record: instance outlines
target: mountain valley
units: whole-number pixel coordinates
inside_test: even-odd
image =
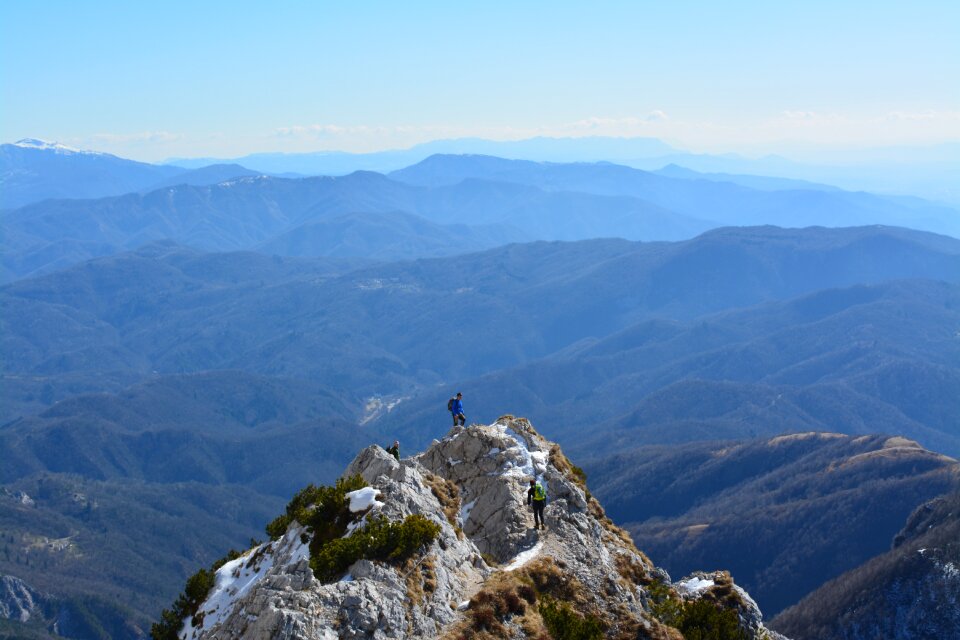
[[[587,471],[588,487],[646,554],[677,577],[697,571],[729,570],[790,638],[803,638],[798,628],[835,581],[860,585],[858,573],[884,557],[911,511],[957,488],[960,398],[960,240],[887,224],[904,219],[950,220],[938,206],[794,183],[644,172],[606,163],[554,165],[478,157],[437,156],[389,176],[365,172],[334,178],[276,178],[220,166],[170,176],[161,188],[89,200],[49,200],[2,212],[5,282],[1,287],[0,520],[5,523],[0,569],[11,592],[37,594],[32,621],[4,621],[0,636],[99,637],[142,638],[191,572],[257,537],[290,496],[309,483],[331,483],[363,447],[400,440],[405,455],[427,449],[448,432],[447,397],[462,389],[469,422],[492,424],[505,412],[527,417]],[[790,221],[794,205],[830,226],[719,226],[750,221]],[[743,535],[755,540],[754,554],[743,553]]]

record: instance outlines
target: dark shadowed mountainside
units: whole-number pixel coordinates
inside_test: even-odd
[[[705,564],[729,569],[770,616],[794,603],[825,582],[885,551],[909,513],[921,503],[960,486],[960,469],[955,460],[926,450],[905,438],[867,435],[855,437],[833,433],[811,432],[758,440],[643,447],[584,461],[592,489],[604,504],[609,515],[628,529],[639,547],[672,573],[683,575]]]
[[[960,626],[960,493],[955,492],[918,507],[893,542],[893,548],[829,582],[772,620],[771,626],[797,640],[865,640],[882,637],[886,640],[931,639],[954,638]]]
[[[216,485],[229,484],[255,486],[259,492],[284,496],[316,478],[331,479],[339,470],[343,459],[371,440],[371,434],[356,430],[357,415],[338,397],[313,383],[276,377],[267,378],[232,370],[180,376],[167,376],[127,388],[120,394],[83,395],[64,400],[38,415],[16,420],[0,428],[0,444],[5,460],[0,482],[9,482],[41,472],[69,473],[100,480],[131,479],[163,483],[192,481]]]
[[[40,474],[0,487],[0,574],[14,576],[42,595],[30,613],[29,626],[8,622],[13,639],[55,630],[67,638],[144,638],[155,612],[176,596],[179,585],[197,564],[209,564],[227,550],[263,533],[263,525],[286,500],[233,485],[214,486],[185,482],[157,486],[136,481],[106,482],[65,474]]]

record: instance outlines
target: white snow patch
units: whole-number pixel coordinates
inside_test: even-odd
[[[534,451],[529,453],[535,470],[539,474],[546,472],[547,458],[547,452],[541,451]]]
[[[376,500],[377,495],[381,492],[372,487],[365,487],[356,491],[348,492],[346,495],[350,501],[349,507],[351,512],[355,513],[367,510],[373,507],[382,507],[383,503]]]
[[[309,540],[306,542],[302,542],[298,534],[296,546],[294,546],[290,553],[290,559],[287,565],[293,565],[299,563],[300,561],[309,559]]]
[[[469,517],[470,513],[476,504],[477,500],[475,499],[462,505],[458,517],[461,527],[465,524]]]
[[[227,618],[232,612],[236,604],[273,565],[273,553],[278,543],[257,546],[246,554],[225,564],[217,571],[214,586],[199,610],[204,613],[202,625],[196,629],[192,624],[192,620],[188,619],[180,633],[182,639],[195,638],[197,633],[207,631]],[[257,562],[251,562],[255,557]]]
[[[698,577],[694,577],[685,581],[677,583],[677,589],[680,591],[690,595],[696,595],[706,589],[715,585],[714,581],[711,579],[705,579]]]
[[[501,450],[497,447],[492,447],[494,448],[491,448],[487,455],[490,457],[494,457],[498,454],[499,454]]]
[[[524,478],[537,477],[546,492],[548,489],[547,482],[542,476],[546,469],[547,452],[539,451],[530,451],[523,437],[505,424],[496,422],[493,426],[500,430],[504,435],[509,437],[516,443],[516,447],[510,447],[508,451],[518,450],[522,462],[518,465],[509,460],[504,464],[503,471],[498,475]]]
[[[358,424],[364,425],[389,413],[401,403],[409,398],[409,396],[404,396],[392,398],[379,396],[372,396],[367,398],[364,404],[364,414]]]
[[[91,151],[78,149],[55,142],[48,142],[41,139],[22,139],[14,143],[13,146],[24,148],[53,151],[58,154],[68,155],[73,154],[98,155],[107,155],[100,152]]]
[[[468,600],[464,600],[458,604],[457,609],[458,611],[462,611],[466,610],[469,606],[470,601]]]
[[[544,544],[542,540],[539,540],[533,547],[518,554],[504,569],[506,571],[513,571],[522,567],[538,555],[542,549]]]

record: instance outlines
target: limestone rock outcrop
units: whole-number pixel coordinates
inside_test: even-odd
[[[376,445],[363,450],[347,468],[345,477],[360,475],[368,485],[366,507],[348,527],[347,536],[372,517],[381,516],[393,522],[418,514],[439,525],[440,534],[425,550],[403,564],[358,560],[338,581],[323,583],[310,568],[309,532],[295,520],[280,539],[256,547],[218,570],[215,585],[192,620],[187,620],[179,636],[185,639],[309,639],[358,638],[527,637],[545,632],[535,603],[540,591],[569,602],[572,612],[598,621],[607,637],[683,638],[679,632],[656,618],[657,598],[705,598],[707,577],[700,577],[700,592],[671,584],[668,574],[654,566],[607,517],[558,446],[543,439],[526,420],[505,416],[493,424],[456,428],[421,454],[398,461]],[[547,488],[546,531],[535,530],[525,499],[530,478],[535,476]],[[742,597],[741,625],[751,638],[769,637],[755,604],[737,587]],[[508,604],[489,602],[504,597]]]

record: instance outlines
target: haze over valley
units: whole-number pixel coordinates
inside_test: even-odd
[[[0,184],[0,637],[51,640],[257,638],[610,638],[798,640],[940,639],[960,635],[960,462],[960,104],[942,84],[960,70],[955,41],[944,29],[957,9],[727,7],[677,8],[610,6],[605,13],[558,7],[427,8],[306,6],[172,7],[173,13],[93,2],[86,12],[68,5],[1,8],[5,65]],[[32,24],[59,44],[43,49],[9,25]],[[70,108],[48,96],[51,85],[73,96]],[[460,391],[466,426],[450,428]],[[897,36],[899,58],[882,41]]]

